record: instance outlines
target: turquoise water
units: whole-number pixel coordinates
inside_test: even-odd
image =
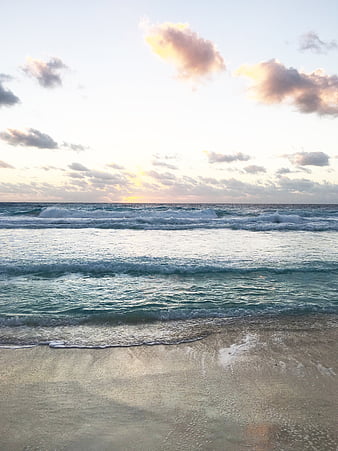
[[[0,204],[0,345],[100,346],[131,345],[146,343],[171,343],[195,339],[212,332],[214,326],[230,318],[262,315],[337,314],[338,257],[337,240],[338,206],[184,205],[135,205],[70,204],[64,205],[30,204]]]

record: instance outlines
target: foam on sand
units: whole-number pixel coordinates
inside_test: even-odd
[[[223,348],[219,350],[219,362],[222,367],[226,368],[237,362],[252,349],[257,346],[258,340],[257,335],[248,333],[241,342],[232,344],[228,347]]]

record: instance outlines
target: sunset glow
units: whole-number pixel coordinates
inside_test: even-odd
[[[103,0],[96,5],[89,1],[79,12],[79,4],[62,1],[52,5],[39,1],[20,6],[22,20],[18,20],[16,2],[5,2],[2,8],[6,20],[0,30],[2,41],[11,40],[11,50],[2,53],[0,76],[0,195],[1,201],[166,202],[300,202],[331,203],[337,200],[337,155],[338,77],[336,67],[338,40],[336,29],[337,5],[330,1],[324,7],[301,0],[306,16],[294,16],[286,29],[280,18],[290,16],[294,4],[287,2],[277,8],[260,1],[231,6],[218,2],[210,6],[200,2],[185,6],[175,1],[166,6],[154,1],[126,1],[123,6]],[[319,160],[311,157],[320,153]]]

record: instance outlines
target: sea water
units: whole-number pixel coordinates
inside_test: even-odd
[[[54,347],[92,347],[129,346],[145,344],[177,343],[199,339],[227,326],[227,322],[260,316],[269,318],[284,315],[333,315],[337,313],[338,257],[338,205],[240,205],[218,204],[80,204],[2,203],[0,207],[0,345],[6,347],[48,345]]]

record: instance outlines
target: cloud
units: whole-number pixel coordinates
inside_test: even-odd
[[[74,151],[81,151],[89,148],[80,144],[75,144],[63,142],[61,146],[48,135],[38,130],[31,128],[26,129],[26,130],[8,129],[0,133],[0,138],[8,143],[8,144],[16,146],[18,145],[23,146],[33,147],[47,149],[58,149],[63,148]]]
[[[338,50],[338,45],[336,41],[332,40],[327,42],[323,41],[319,38],[318,34],[313,31],[310,31],[300,36],[299,43],[299,50],[304,51],[309,50],[315,53],[320,54],[324,54],[331,50]]]
[[[176,165],[171,164],[169,161],[174,160],[177,158],[176,155],[166,155],[154,154],[153,157],[154,157],[152,163],[153,166],[162,167],[169,169],[174,170],[178,169]]]
[[[122,170],[126,169],[122,166],[115,163],[111,163],[106,165],[108,167],[110,167],[117,170]]]
[[[168,172],[161,173],[151,170],[153,171],[147,171],[145,174],[148,176],[153,178],[161,183],[161,184],[166,185],[172,185],[176,183],[178,179],[175,175]]]
[[[0,107],[3,106],[11,106],[16,104],[20,102],[19,98],[13,94],[13,92],[9,90],[4,87],[2,82],[10,81],[13,78],[5,74],[0,74]]]
[[[63,142],[62,145],[62,147],[64,147],[70,150],[78,152],[87,150],[90,147],[84,145],[71,143]]]
[[[73,163],[69,165],[69,168],[73,170],[78,171],[84,172],[89,171],[89,169],[80,163],[76,162],[73,162]]]
[[[250,159],[250,156],[244,154],[240,152],[233,154],[221,154],[213,152],[205,151],[206,155],[207,153],[209,163],[221,163],[225,162],[230,163],[236,161],[246,161]]]
[[[13,169],[15,168],[11,165],[1,160],[0,161],[0,168],[6,168]]]
[[[224,71],[226,68],[223,58],[216,48],[212,41],[202,38],[195,32],[191,30],[187,24],[180,24],[164,23],[159,25],[147,27],[145,39],[154,53],[161,57],[162,59],[171,63],[176,67],[178,78],[184,80],[200,81],[206,78],[213,73],[217,72]]]
[[[72,179],[76,178],[74,179],[83,179],[85,178],[85,174],[84,176],[83,172],[71,172],[67,174],[71,177]]]
[[[54,149],[58,148],[58,144],[48,135],[37,130],[32,128],[30,128],[25,131],[14,129],[8,129],[5,131],[0,133],[0,138],[5,141],[9,144],[15,146],[19,145],[46,149]]]
[[[291,179],[287,177],[281,177],[279,180],[279,184],[280,188],[289,192],[290,193],[298,194],[300,193],[310,195],[314,192],[320,193],[325,187],[329,188],[329,192],[334,193],[334,192],[338,193],[338,185],[336,185],[325,182],[321,184],[317,182],[312,181],[308,179]]]
[[[51,165],[46,165],[48,166],[40,166],[39,168],[45,171],[64,171],[64,169],[63,168],[59,168]]]
[[[288,68],[276,60],[271,60],[253,65],[243,65],[237,70],[236,74],[251,78],[254,82],[252,90],[258,100],[263,103],[268,104],[277,104],[287,101],[295,106],[300,112],[307,113],[316,113],[320,115],[338,115],[338,75],[327,76],[323,70],[319,69],[309,74],[301,72],[294,68]]]
[[[167,202],[173,199],[177,202],[238,202],[277,203],[312,202],[316,203],[327,202],[335,202],[338,191],[338,185],[326,182],[320,183],[305,179],[292,179],[285,177],[280,177],[276,180],[271,179],[258,183],[247,183],[235,178],[226,178],[220,179],[199,176],[195,177],[181,176],[165,173],[158,173],[153,171],[144,174],[154,179],[154,183],[142,183],[138,186],[131,186],[133,196],[140,199],[147,199],[153,202]]]
[[[59,184],[51,184],[39,181],[25,173],[19,183],[0,182],[0,200],[7,201],[34,201],[99,202],[122,202],[130,199],[147,202],[170,202],[173,198],[177,202],[241,202],[264,203],[332,203],[336,202],[338,191],[338,185],[324,181],[320,183],[304,178],[290,178],[283,176],[257,183],[247,183],[235,178],[223,178],[219,179],[211,177],[178,175],[167,172],[162,173],[154,171],[144,173],[142,178],[139,173],[129,177],[122,173],[112,174],[103,171],[90,170],[82,171],[65,172],[63,178],[59,180]]]
[[[88,187],[92,186],[96,188],[103,189],[114,186],[117,189],[127,189],[130,184],[129,178],[123,173],[112,173],[88,168],[81,164],[82,163],[74,162],[68,166],[73,172],[68,173],[68,176],[74,179],[78,179],[78,183],[85,183]]]
[[[13,80],[13,77],[10,75],[2,73],[0,73],[0,82],[5,82]]]
[[[298,152],[300,153],[295,153],[290,155],[286,155],[286,156],[292,163],[297,165],[300,166],[328,166],[329,164],[329,156],[323,152]]]
[[[177,166],[171,164],[164,161],[154,159],[152,162],[153,166],[164,167],[168,169],[174,170],[178,169]]]
[[[129,192],[114,186],[104,187],[97,187],[86,183],[82,181],[74,180],[58,186],[53,184],[34,182],[24,183],[2,183],[0,180],[0,199],[3,201],[33,201],[74,202],[112,202],[123,201],[124,196]]]
[[[285,175],[286,174],[293,174],[301,172],[304,172],[308,174],[311,174],[312,172],[311,170],[305,167],[299,166],[298,167],[293,170],[292,170],[289,168],[285,168],[285,167],[278,169],[275,173],[277,177],[280,177]]]
[[[153,154],[153,156],[156,160],[157,159],[172,160],[176,160],[178,158],[178,154],[166,154],[157,153]]]
[[[291,170],[291,169],[283,167],[284,168],[281,168],[276,171],[276,175],[279,176],[292,173],[295,172]]]
[[[266,170],[263,166],[253,165],[249,165],[244,168],[244,171],[247,173],[254,174],[261,173],[265,173],[266,171]]]
[[[119,177],[119,175],[108,173],[110,172],[94,170],[90,170],[88,173],[88,176],[101,180],[106,180],[104,181],[111,180],[120,180]]]
[[[19,183],[0,182],[0,200],[9,201],[13,200],[42,201],[57,201],[106,202],[123,201],[123,199],[131,194],[131,190],[136,188],[131,183],[130,178],[122,174],[113,174],[103,171],[88,169],[84,171],[79,170],[81,163],[72,163],[73,172],[64,172],[62,179],[59,179],[59,184],[52,184],[36,180],[25,173]]]
[[[60,58],[54,57],[49,60],[50,61],[44,62],[40,60],[31,58],[27,58],[27,62],[23,69],[26,74],[34,78],[38,81],[40,85],[46,88],[53,88],[62,85],[62,79],[59,71],[67,68],[67,67]]]

